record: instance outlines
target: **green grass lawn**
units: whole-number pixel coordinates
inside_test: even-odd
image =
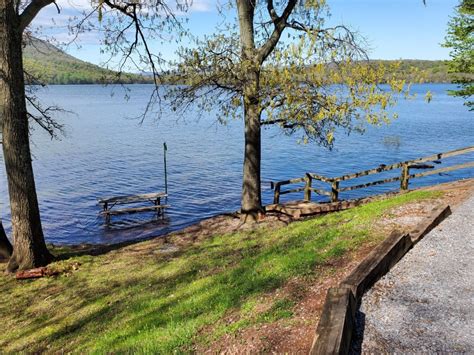
[[[276,298],[263,312],[255,311],[258,297],[278,288],[297,276],[317,283],[325,264],[368,243],[374,243],[384,237],[371,229],[374,222],[391,208],[417,200],[438,197],[438,192],[416,191],[341,212],[291,224],[281,229],[258,229],[252,232],[242,232],[215,236],[174,253],[165,253],[150,249],[145,253],[133,252],[126,248],[98,256],[77,256],[52,264],[52,268],[72,270],[58,276],[17,282],[12,276],[0,275],[1,300],[0,305],[0,318],[1,324],[0,349],[7,352],[26,351],[31,352],[44,351],[168,353],[174,351],[189,351],[197,343],[209,342],[223,334],[258,323],[266,323],[292,316],[293,300],[286,298]],[[239,314],[238,320],[230,324],[221,320],[230,313]],[[77,263],[81,264],[77,270],[70,268]]]

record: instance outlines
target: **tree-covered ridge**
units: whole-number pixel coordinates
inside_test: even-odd
[[[23,50],[25,70],[27,74],[26,78],[29,83],[33,82],[32,77],[38,79],[40,82],[48,84],[88,84],[111,83],[119,82],[122,83],[147,83],[151,82],[151,78],[134,74],[124,73],[119,77],[117,72],[102,68],[96,65],[78,59],[68,54],[51,44],[41,40],[33,38],[28,40]]]
[[[396,76],[411,82],[440,83],[451,83],[454,77],[448,72],[449,61],[443,60],[428,60],[406,59],[397,61],[387,60],[376,60],[375,62],[384,64],[388,67],[394,68],[396,67],[395,72]],[[396,66],[391,65],[395,62],[398,62]]]
[[[78,59],[68,54],[49,43],[38,39],[34,39],[24,47],[24,61],[26,72],[36,78],[47,84],[92,84],[116,82],[118,78],[116,72],[102,68],[98,66]],[[418,82],[420,77],[422,77],[423,82],[451,82],[453,78],[448,72],[448,61],[436,60],[401,60],[396,72],[397,76],[408,81]],[[153,78],[134,74],[123,74],[119,81],[123,83],[151,83]],[[394,61],[383,61],[375,60],[374,63],[383,63],[391,67]]]
[[[399,80],[403,80],[407,83],[452,83],[456,78],[448,71],[450,62],[445,60],[425,60],[411,59],[389,60],[376,60],[356,62],[353,63],[354,66],[369,66],[373,68],[378,68],[383,71],[387,81],[394,77]],[[294,77],[298,78],[302,76],[306,73],[311,70],[311,68],[295,69]],[[272,74],[270,69],[270,76]]]

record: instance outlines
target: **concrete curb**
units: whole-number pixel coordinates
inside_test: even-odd
[[[337,287],[328,290],[320,321],[317,327],[310,354],[348,354],[349,352],[355,327],[355,314],[357,306],[365,292],[378,280],[383,276],[421,239],[451,214],[450,206],[443,204],[433,209],[429,215],[410,232],[403,232],[395,231],[369,254]]]

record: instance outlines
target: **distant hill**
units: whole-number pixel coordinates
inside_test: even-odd
[[[400,62],[400,65],[396,73],[399,76],[404,78],[408,81],[413,82],[419,81],[421,76],[422,82],[441,83],[450,83],[453,79],[452,75],[448,73],[448,61],[444,60],[424,60],[404,59],[394,62]],[[385,63],[387,65],[395,61],[380,60],[376,60],[376,62]]]
[[[26,72],[32,75],[47,84],[87,84],[106,83],[117,82],[117,77],[116,72],[102,68],[98,66],[78,59],[68,54],[51,44],[41,40],[33,38],[24,49],[24,63]],[[397,75],[410,81],[414,81],[419,82],[420,73],[423,78],[422,82],[451,82],[452,78],[448,73],[447,62],[438,60],[433,61],[425,60],[401,60],[401,65],[397,71]],[[126,83],[151,83],[151,75],[124,74],[119,82]],[[375,60],[389,65],[392,61],[383,61]],[[418,70],[417,75],[413,74],[413,69]]]
[[[42,82],[48,84],[92,84],[117,82],[117,73],[113,71],[105,69],[93,64],[83,61],[72,56],[51,44],[40,39],[30,38],[23,51],[25,71]],[[125,83],[145,83],[150,82],[150,78],[143,76],[132,74],[125,74],[120,78],[120,82]]]

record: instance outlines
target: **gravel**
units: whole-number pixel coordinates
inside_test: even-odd
[[[474,353],[474,259],[474,195],[455,210],[452,215],[426,236],[386,275],[363,297],[358,315],[358,352],[367,353],[378,353],[382,352],[397,353]]]

